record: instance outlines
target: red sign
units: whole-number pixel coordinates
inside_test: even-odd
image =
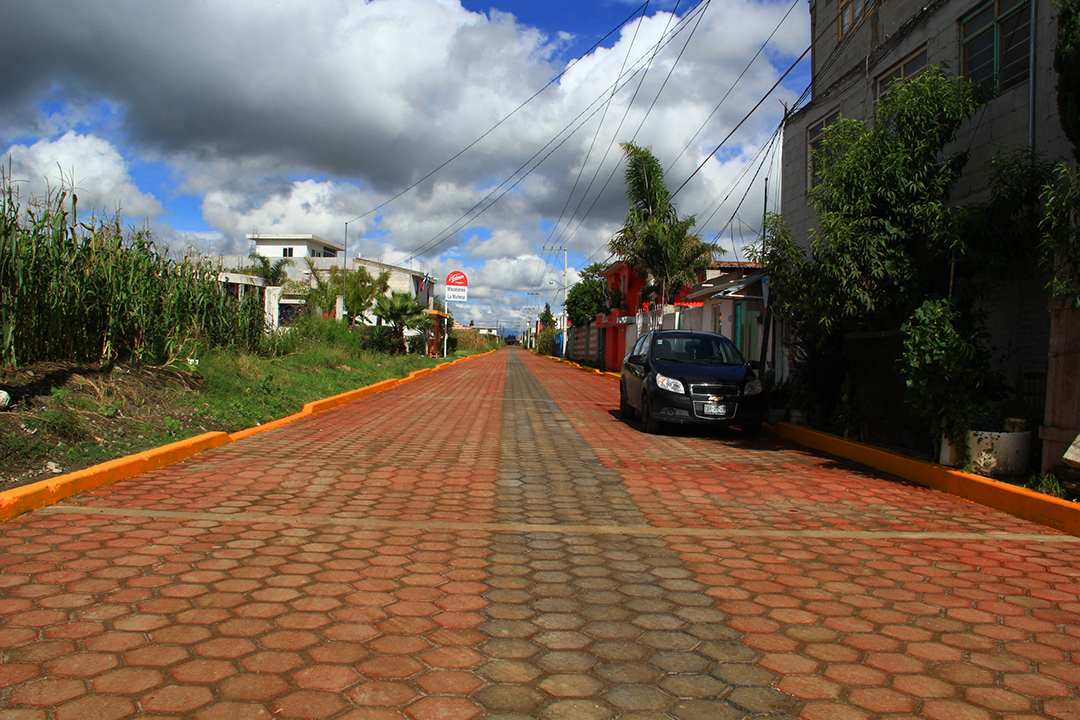
[[[460,271],[454,271],[449,274],[446,280],[445,299],[446,302],[466,302],[468,294],[468,282],[464,273]]]

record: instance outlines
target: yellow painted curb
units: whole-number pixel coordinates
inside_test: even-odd
[[[0,520],[5,520],[28,511],[49,505],[71,496],[101,487],[184,460],[205,450],[221,446],[232,442],[228,434],[221,432],[212,432],[106,462],[84,469],[0,493]]]
[[[321,400],[305,404],[304,411],[309,414],[313,414],[335,408],[339,406],[391,388],[404,381],[396,378],[392,378],[381,382]],[[411,379],[411,375],[405,379]]]
[[[238,441],[256,434],[276,428],[304,418],[310,416],[312,413],[306,405],[300,412],[264,424],[258,425],[233,433],[229,435],[231,441]]]
[[[916,484],[936,489],[984,506],[1080,537],[1080,504],[1074,503],[1030,490],[933,463],[893,453],[833,435],[786,423],[779,423],[766,428],[771,434],[809,448],[847,459],[900,477]]]

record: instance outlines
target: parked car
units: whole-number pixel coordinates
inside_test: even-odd
[[[640,411],[642,428],[649,433],[657,432],[661,422],[739,426],[745,435],[755,436],[760,432],[762,421],[762,386],[757,373],[757,363],[748,362],[729,339],[721,335],[702,332],[675,330],[647,332],[640,337],[624,360],[620,380],[620,414],[628,419]]]

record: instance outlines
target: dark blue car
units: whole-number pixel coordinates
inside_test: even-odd
[[[762,421],[762,386],[756,371],[756,363],[747,362],[732,342],[724,336],[702,332],[676,330],[648,332],[641,336],[623,362],[620,384],[620,411],[623,418],[631,418],[640,411],[642,428],[649,433],[657,432],[661,422],[739,426],[746,435],[755,436],[760,432]]]

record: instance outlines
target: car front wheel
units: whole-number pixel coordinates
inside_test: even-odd
[[[653,434],[658,433],[660,422],[655,416],[652,411],[650,402],[647,392],[642,396],[641,420],[642,428],[646,433]]]

